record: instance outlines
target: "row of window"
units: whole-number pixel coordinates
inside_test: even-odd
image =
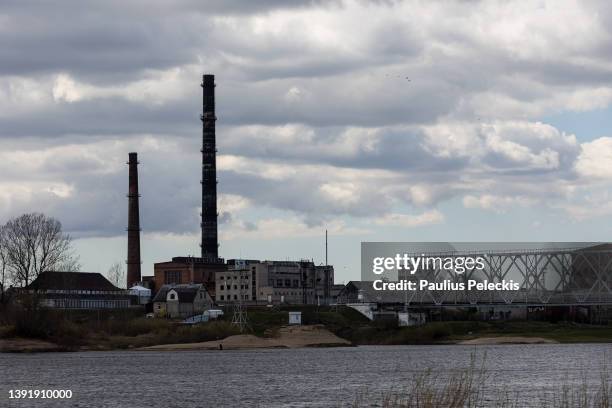
[[[228,284],[229,285],[220,285],[220,290],[231,290],[232,288],[232,286]],[[249,285],[248,284],[246,285],[240,285],[240,289],[249,289]],[[238,285],[233,285],[233,289],[236,290],[238,289]]]
[[[232,299],[232,295],[226,295],[228,296],[222,295],[220,295],[220,300],[234,300],[238,300],[238,295],[233,295],[233,299]],[[248,295],[243,295],[243,300],[249,300],[249,299]]]
[[[277,279],[276,282],[276,287],[291,287],[296,288],[300,287],[300,283],[299,280],[293,280],[293,281],[289,279]]]
[[[47,299],[47,305],[51,307],[62,308],[89,309],[108,309],[125,308],[129,307],[129,300],[94,300],[72,299]]]
[[[106,291],[84,290],[67,290],[52,289],[43,291],[44,293],[51,294],[88,294],[117,295],[126,295],[126,290],[114,291]],[[34,291],[29,291],[32,292]]]
[[[249,278],[248,275],[244,275],[232,277],[231,275],[226,276],[228,277],[222,276],[220,276],[219,279],[222,280],[226,279],[229,280],[236,279],[234,280],[243,279],[247,279]]]

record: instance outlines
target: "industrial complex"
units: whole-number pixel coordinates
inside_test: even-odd
[[[214,75],[204,75],[201,85],[203,90],[202,131],[201,222],[200,256],[176,256],[169,260],[154,264],[153,275],[143,276],[141,269],[141,250],[138,173],[138,157],[136,151],[128,154],[129,169],[126,290],[120,290],[98,274],[73,273],[60,276],[55,272],[43,272],[26,290],[41,292],[46,306],[61,308],[116,308],[143,307],[158,317],[186,318],[212,308],[237,307],[239,317],[241,308],[282,305],[344,305],[354,308],[370,319],[393,317],[407,325],[420,324],[431,319],[441,319],[445,310],[471,314],[485,320],[559,316],[565,318],[602,321],[610,318],[609,311],[612,304],[612,244],[584,245],[578,248],[511,250],[482,250],[460,251],[444,254],[451,259],[469,256],[483,259],[482,268],[459,275],[442,269],[427,271],[430,285],[413,290],[377,290],[371,281],[352,281],[345,285],[334,284],[334,268],[326,263],[318,265],[309,259],[294,260],[223,259],[219,255],[217,195],[215,86]],[[496,288],[511,278],[514,290],[464,290],[465,282],[482,282]],[[417,279],[415,274],[401,278],[406,282]]]
[[[201,221],[200,257],[177,256],[167,261],[154,264],[154,276],[141,276],[140,265],[140,234],[137,153],[129,153],[129,188],[127,280],[128,289],[138,284],[155,292],[166,293],[169,289],[183,285],[201,285],[210,297],[218,303],[271,304],[287,303],[294,304],[332,304],[341,287],[334,286],[334,268],[329,265],[316,265],[311,260],[285,261],[224,259],[219,257],[216,158],[216,124],[214,75],[204,75],[201,84],[203,93],[201,121],[202,129]]]

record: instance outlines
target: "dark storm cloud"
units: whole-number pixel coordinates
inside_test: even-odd
[[[165,19],[151,15],[138,19],[126,13],[122,7],[113,8],[98,2],[88,7],[77,2],[68,8],[46,3],[38,3],[34,6],[23,4],[0,8],[5,23],[0,30],[0,73],[7,75],[37,75],[50,72],[68,72],[80,78],[85,78],[98,83],[131,79],[139,72],[146,69],[163,69],[193,61],[197,40],[206,36],[207,20],[203,20],[198,32],[185,29],[179,17],[168,15]]]
[[[164,1],[110,1],[101,2],[94,1],[72,2],[66,8],[53,2],[9,1],[3,2],[0,8],[0,75],[36,75],[49,72],[63,71],[96,83],[116,83],[134,79],[142,70],[164,69],[198,61],[199,55],[209,58],[220,50],[211,39],[223,39],[222,33],[215,34],[211,18],[221,15],[244,15],[267,12],[272,10],[309,7],[324,3],[312,0],[286,2],[282,1],[181,1],[168,3]]]

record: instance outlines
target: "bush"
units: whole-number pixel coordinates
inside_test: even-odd
[[[6,309],[4,318],[9,322],[8,329],[4,329],[1,337],[16,337],[33,338],[50,341],[65,347],[67,349],[71,349],[85,343],[88,332],[85,328],[68,320],[62,312],[57,310],[41,307],[39,301],[36,296],[23,296],[18,303],[14,303],[11,307]]]

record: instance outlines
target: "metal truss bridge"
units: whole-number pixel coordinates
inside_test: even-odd
[[[472,251],[464,252],[416,254],[413,256],[450,258],[465,257],[482,258],[484,263],[483,270],[473,269],[459,275],[455,271],[440,268],[427,270],[404,278],[412,280],[426,279],[430,282],[463,282],[466,287],[469,280],[494,283],[512,280],[518,283],[519,290],[432,290],[428,289],[404,290],[394,296],[396,303],[402,302],[409,307],[452,307],[486,305],[531,306],[612,305],[612,244],[603,244],[584,248],[551,249],[516,251]],[[380,296],[368,291],[364,298],[376,296],[381,300]]]

